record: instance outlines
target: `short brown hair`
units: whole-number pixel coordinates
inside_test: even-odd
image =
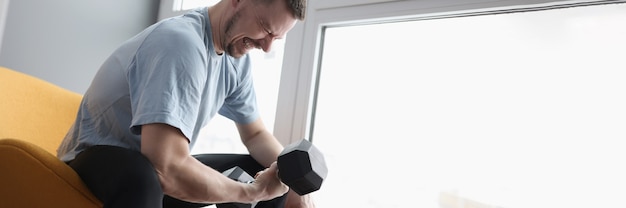
[[[294,17],[298,19],[299,20],[303,20],[305,19],[306,11],[306,5],[307,1],[305,0],[287,0],[289,8],[291,9],[294,15]]]
[[[300,20],[304,20],[305,19],[306,9],[307,0],[281,0],[286,2],[288,7],[291,11],[296,19]],[[263,4],[268,5],[276,1],[277,0],[258,0],[259,2]]]

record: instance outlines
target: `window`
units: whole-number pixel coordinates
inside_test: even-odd
[[[211,5],[218,3],[221,0],[174,0],[174,4],[173,9],[175,11],[182,11],[204,6]]]
[[[214,5],[221,0],[161,0],[160,2],[158,18],[160,20],[170,17],[183,14],[187,11],[194,8],[207,6]]]
[[[515,12],[511,10],[457,15],[453,18],[427,17],[417,20],[352,26],[328,27],[321,33],[323,41],[315,104],[311,114],[311,139],[325,154],[330,173],[321,190],[314,193],[318,207],[437,207],[444,208],[479,207],[624,207],[625,179],[623,140],[626,136],[626,65],[621,57],[626,53],[626,4],[609,4],[568,8],[551,6]]]

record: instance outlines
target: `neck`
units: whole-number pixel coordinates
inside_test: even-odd
[[[213,42],[214,48],[216,53],[220,55],[224,53],[224,49],[223,48],[221,38],[222,40],[222,34],[224,22],[224,17],[225,15],[224,10],[225,8],[222,3],[226,3],[228,1],[221,1],[214,5],[208,8],[208,13],[210,21]]]

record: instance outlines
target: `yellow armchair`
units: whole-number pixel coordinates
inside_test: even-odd
[[[4,67],[0,67],[0,207],[78,207],[83,208],[102,207],[102,203],[91,193],[78,176],[70,167],[56,157],[56,149],[73,122],[81,99],[81,94],[74,93],[42,80]]]

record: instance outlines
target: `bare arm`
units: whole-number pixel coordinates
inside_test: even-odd
[[[279,182],[275,175],[276,171],[275,165],[263,172],[269,173],[256,180],[257,182],[250,184],[239,183],[230,179],[213,169],[201,163],[190,155],[188,141],[179,129],[165,124],[149,124],[142,126],[141,145],[141,151],[152,163],[158,174],[164,193],[173,197],[183,200],[193,202],[212,203],[235,202],[247,203],[274,198],[285,193],[287,188],[283,184]]]
[[[282,150],[284,148],[273,135],[269,132],[268,132],[261,119],[257,119],[257,120],[249,124],[241,125],[243,124],[236,124],[243,143],[246,147],[253,158],[260,163],[266,167],[268,167],[272,162],[276,161],[278,156]]]

